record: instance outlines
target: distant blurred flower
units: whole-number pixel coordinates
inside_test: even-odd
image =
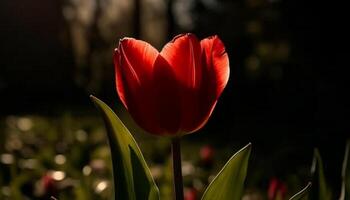
[[[40,196],[46,196],[48,197],[56,194],[57,192],[57,187],[56,182],[52,176],[52,173],[50,172],[48,173],[46,173],[41,179],[39,183],[39,189],[38,187],[39,192],[38,192]]]
[[[187,200],[196,200],[198,195],[198,191],[194,188],[190,188],[186,190],[185,189],[184,199]]]
[[[268,199],[271,200],[284,200],[286,198],[287,188],[286,184],[276,178],[272,178],[270,181],[268,191]]]
[[[152,134],[159,135],[181,135],[194,132],[204,126],[211,114],[216,104],[218,99],[227,83],[229,76],[229,60],[224,45],[218,36],[214,36],[206,38],[200,41],[192,34],[183,34],[175,37],[172,41],[165,45],[161,52],[159,52],[149,44],[143,41],[130,38],[125,38],[120,41],[119,46],[115,51],[114,58],[114,62],[116,70],[116,84],[119,97],[134,119],[141,127]]]
[[[201,164],[202,164],[207,167],[210,167],[212,165],[214,156],[214,151],[213,147],[209,145],[204,145],[206,146],[202,146],[200,150],[200,157],[201,161],[200,159]]]

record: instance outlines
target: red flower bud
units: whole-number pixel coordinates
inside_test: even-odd
[[[212,146],[208,145],[206,145],[200,148],[200,163],[206,167],[211,167],[213,163],[214,154],[214,150]]]
[[[270,200],[283,199],[281,200],[285,199],[287,191],[287,187],[286,184],[285,184],[276,178],[272,178],[270,181],[268,191],[268,199]]]
[[[197,199],[198,193],[196,189],[192,188],[191,188],[187,190],[185,190],[184,199],[187,200],[195,200]]]
[[[204,126],[211,114],[219,97],[227,83],[229,76],[229,60],[224,45],[218,36],[214,36],[206,38],[200,41],[192,34],[183,34],[175,37],[172,41],[165,45],[161,52],[159,52],[149,44],[143,41],[130,38],[121,39],[114,55],[114,62],[116,74],[116,85],[119,96],[122,102],[138,125],[152,134],[159,135],[180,135],[194,132]]]
[[[43,188],[43,191],[45,195],[50,196],[56,193],[57,190],[55,181],[51,175],[51,174],[47,173],[49,174],[44,175],[41,179]]]

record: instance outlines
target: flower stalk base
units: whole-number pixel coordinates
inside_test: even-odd
[[[173,176],[174,184],[175,200],[184,200],[183,185],[183,181],[181,163],[181,155],[180,142],[180,138],[174,138],[173,137],[171,146],[172,150],[172,154]]]

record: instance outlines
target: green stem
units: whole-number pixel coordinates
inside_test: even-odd
[[[172,147],[173,170],[174,182],[175,200],[184,200],[183,187],[182,169],[181,166],[181,155],[180,142],[180,138],[173,138],[171,147]]]

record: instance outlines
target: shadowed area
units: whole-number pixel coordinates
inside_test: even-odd
[[[252,149],[245,194],[253,193],[265,198],[270,180],[276,177],[288,185],[288,195],[307,185],[309,178],[314,146],[318,147],[324,164],[325,176],[334,194],[340,194],[341,166],[348,130],[346,75],[339,67],[346,58],[343,52],[339,53],[338,59],[332,60],[328,54],[321,56],[326,48],[321,33],[328,30],[339,33],[339,37],[332,37],[332,43],[342,43],[340,27],[329,27],[320,20],[317,6],[291,0],[131,0],[55,0],[39,2],[32,0],[0,0],[0,199],[11,199],[22,196],[29,199],[47,199],[52,195],[58,199],[109,199],[111,192],[111,162],[102,122],[88,96],[93,93],[111,106],[136,138],[143,152],[163,196],[171,194],[171,179],[169,173],[169,143],[166,139],[156,138],[147,134],[137,126],[123,106],[116,92],[113,53],[122,37],[134,37],[148,42],[159,50],[178,33],[192,32],[200,39],[217,34],[225,45],[230,61],[230,78],[207,124],[196,133],[184,137],[183,145],[185,192],[200,195],[211,178],[238,148],[252,141]],[[159,84],[164,95],[168,94],[167,84]],[[326,64],[331,59],[331,65]]]

